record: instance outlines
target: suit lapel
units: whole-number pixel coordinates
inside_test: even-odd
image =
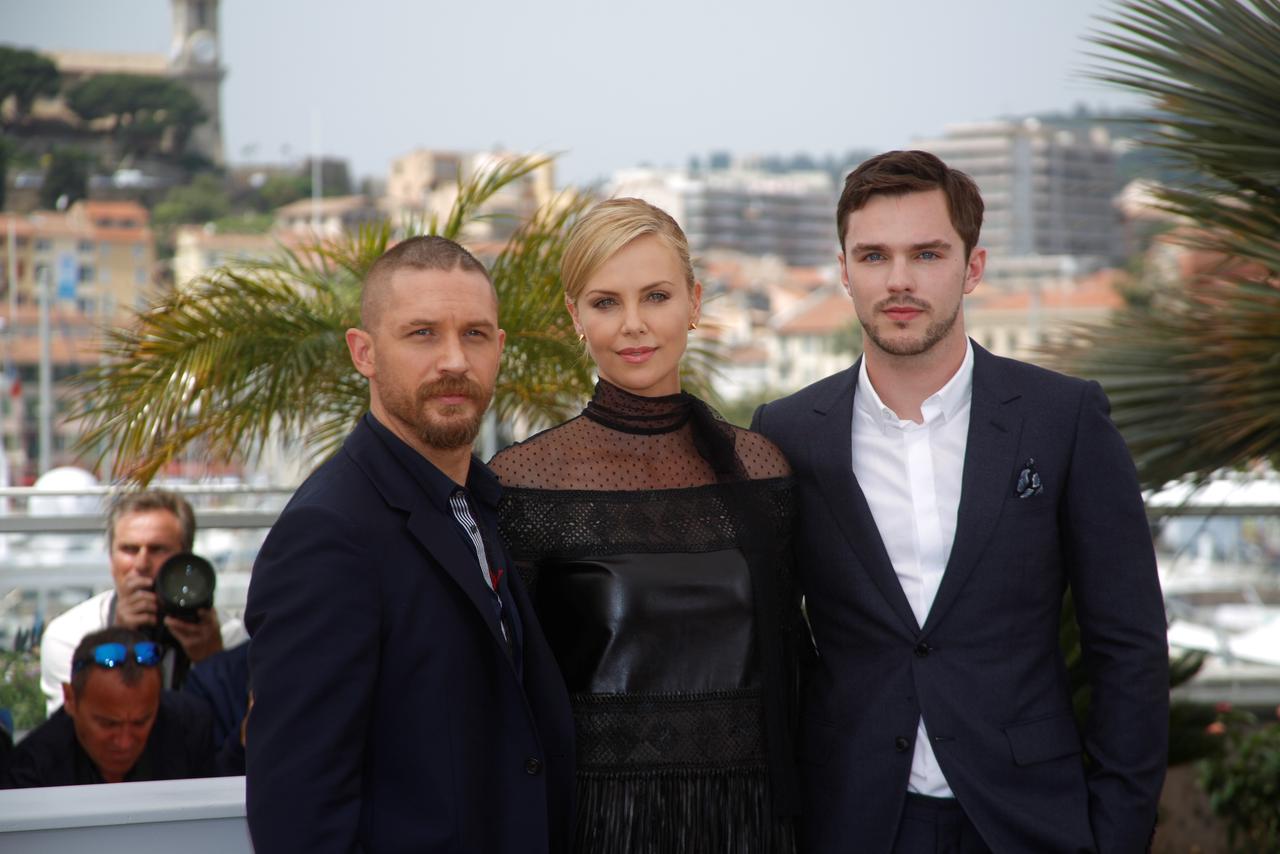
[[[505,655],[506,643],[502,636],[492,590],[485,585],[483,577],[477,567],[475,553],[463,540],[455,525],[450,519],[442,517],[434,505],[424,497],[411,513],[408,523],[409,532],[428,550],[436,561],[463,591],[479,612],[495,641],[503,650]]]
[[[920,630],[886,550],[865,496],[853,473],[852,464],[852,425],[854,400],[860,360],[848,370],[835,395],[813,409],[819,420],[813,432],[810,454],[819,485],[847,541],[870,578],[892,609],[913,634]]]
[[[343,447],[364,471],[389,505],[408,513],[407,531],[428,551],[444,572],[458,585],[479,614],[489,632],[508,660],[491,589],[487,587],[476,563],[476,556],[452,518],[441,513],[410,473],[362,420]],[[493,555],[492,560],[505,559],[505,555]]]
[[[947,566],[924,626],[926,634],[938,625],[958,596],[992,535],[1008,491],[1013,488],[1010,478],[1003,475],[1014,471],[1022,421],[1014,403],[1021,395],[1004,381],[995,358],[975,344],[975,357],[971,409],[955,535]]]

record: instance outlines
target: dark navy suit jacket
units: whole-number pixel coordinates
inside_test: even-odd
[[[793,465],[798,484],[797,566],[820,658],[806,694],[800,747],[808,850],[889,852],[906,795],[918,719],[922,713],[934,752],[954,794],[989,846],[996,852],[1141,852],[1147,849],[1165,769],[1168,715],[1166,625],[1149,530],[1134,468],[1100,386],[992,355],[975,345],[972,404],[955,540],[941,584],[923,627],[916,622],[851,466],[851,424],[858,365],[758,410],[752,426],[776,442]],[[1063,592],[1073,590],[1092,689],[1092,716],[1082,734],[1077,728],[1058,637]],[[1018,473],[1033,459],[1043,492],[1027,499],[1017,497]]]
[[[487,589],[473,552],[442,497],[424,485],[406,446],[366,415],[339,452],[309,477],[285,508],[264,544],[253,571],[246,612],[254,702],[247,728],[247,804],[250,833],[257,852],[555,852],[567,849],[572,822],[572,720],[565,688],[516,573],[503,573],[504,594],[516,609],[511,621],[521,659],[513,663],[504,644],[491,589]],[[474,458],[468,488],[474,496],[499,490],[492,474]],[[502,569],[510,560],[501,552],[492,559]]]

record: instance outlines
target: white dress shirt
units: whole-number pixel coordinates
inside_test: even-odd
[[[971,343],[967,343],[965,358],[953,378],[921,404],[922,423],[902,419],[882,402],[869,379],[865,358],[860,366],[852,424],[852,466],[903,590],[919,625],[923,626],[941,582],[954,540],[970,414],[974,355]],[[928,740],[923,715],[918,726],[908,790],[933,797],[954,797]]]

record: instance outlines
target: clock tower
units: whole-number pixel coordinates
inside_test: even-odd
[[[204,155],[216,164],[223,163],[223,151],[220,104],[220,84],[226,72],[220,62],[218,15],[218,0],[171,0],[173,33],[169,62],[170,76],[186,85],[199,101],[208,116],[207,121],[194,129],[189,142],[189,148]]]

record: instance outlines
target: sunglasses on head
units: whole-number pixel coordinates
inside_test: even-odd
[[[100,644],[92,649],[92,659],[83,659],[73,663],[73,673],[93,664],[110,669],[125,665],[131,653],[133,661],[140,666],[151,667],[158,665],[161,659],[161,653],[158,645],[151,641],[141,641],[130,645],[116,642]]]

